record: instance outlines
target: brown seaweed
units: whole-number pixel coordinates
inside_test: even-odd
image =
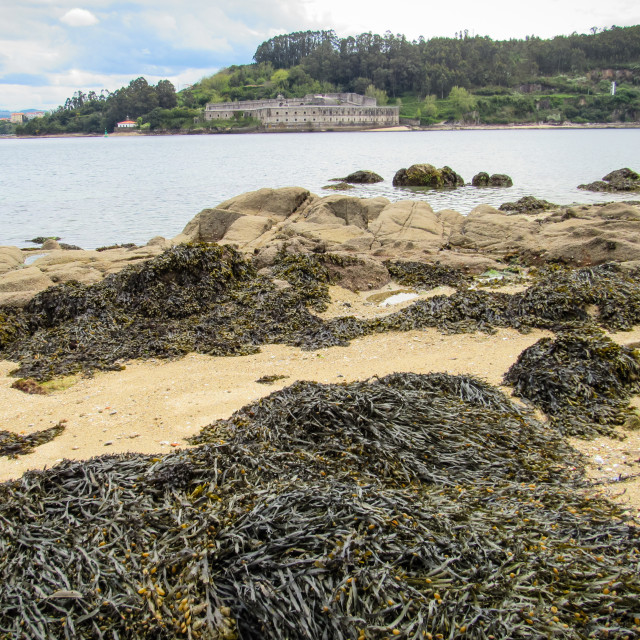
[[[584,328],[580,331],[563,331],[555,339],[543,338],[520,354],[517,361],[504,376],[504,384],[513,386],[515,394],[530,401],[543,410],[551,419],[554,425],[569,435],[593,436],[598,435],[615,435],[615,427],[623,425],[632,412],[628,404],[631,394],[640,390],[640,360],[633,350],[617,344],[598,330]]]
[[[44,472],[28,472],[18,481],[0,484],[0,640],[89,638],[289,639],[478,638],[640,638],[638,599],[640,580],[639,529],[626,523],[619,507],[590,492],[581,469],[581,460],[554,429],[547,428],[488,384],[466,376],[396,374],[379,379],[345,385],[294,384],[205,429],[194,448],[163,456],[126,455],[104,456],[85,462],[65,462]]]
[[[60,435],[65,429],[65,419],[52,427],[25,435],[4,430],[0,430],[0,456],[5,456],[11,458],[15,458],[19,455],[25,455],[33,452],[36,447],[47,443]]]

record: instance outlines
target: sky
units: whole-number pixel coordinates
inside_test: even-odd
[[[169,0],[0,0],[0,110],[53,109],[76,91],[116,90],[142,75],[152,84],[167,78],[179,89],[230,65],[251,63],[256,49],[262,42],[276,35],[311,29],[332,29],[341,37],[367,32],[403,34],[409,39],[440,37],[453,37],[456,32],[466,30],[472,35],[488,36],[498,40],[534,35],[542,38],[588,32],[593,27],[629,26],[640,24],[640,2],[633,0],[541,0],[523,3],[506,0],[456,0],[455,4],[422,0],[404,0],[395,12],[393,2],[378,0],[234,0],[192,0],[188,3]]]

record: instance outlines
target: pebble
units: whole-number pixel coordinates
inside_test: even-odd
[[[113,445],[113,441],[106,441],[104,444],[104,446],[108,446]]]

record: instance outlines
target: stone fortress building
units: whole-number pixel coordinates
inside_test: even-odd
[[[310,130],[355,129],[398,126],[399,122],[399,106],[377,107],[377,99],[353,93],[336,93],[317,95],[308,94],[303,98],[284,98],[280,95],[275,99],[213,103],[207,103],[204,112],[205,121],[230,119],[239,114],[259,120],[266,130]]]

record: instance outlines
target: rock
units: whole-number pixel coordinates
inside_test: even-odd
[[[604,176],[601,181],[597,181],[587,184],[578,185],[578,189],[588,190],[598,192],[613,192],[640,191],[640,175],[634,171],[628,168],[623,168],[612,172]]]
[[[62,248],[61,247],[57,240],[50,238],[45,241],[42,245],[42,249],[45,250],[59,250]]]
[[[375,238],[372,247],[383,247],[396,242],[411,243],[419,246],[423,249],[437,251],[447,242],[452,229],[460,226],[464,218],[461,214],[454,212],[435,213],[428,203],[420,201],[404,200],[388,204],[380,213],[375,221],[371,223],[370,230]]]
[[[0,246],[0,274],[1,274],[14,269],[24,262],[24,257],[22,252],[19,248],[11,246]]]
[[[362,199],[349,196],[335,195],[317,200],[313,203],[305,210],[304,217],[307,222],[323,225],[352,225],[364,230],[368,228],[368,216],[365,201]]]
[[[463,220],[459,229],[452,232],[448,244],[453,248],[472,249],[490,253],[494,257],[519,251],[523,245],[528,245],[534,242],[534,238],[538,228],[538,224],[510,216],[488,205],[480,205],[472,210]]]
[[[472,177],[472,186],[479,187],[484,187],[489,185],[489,174],[485,172],[481,172]]]
[[[298,187],[286,187],[278,189],[265,188],[234,197],[218,205],[215,209],[232,211],[248,215],[263,216],[283,220],[294,214],[312,195],[308,190]]]
[[[366,170],[360,170],[350,174],[344,178],[340,179],[343,182],[353,184],[372,184],[380,182],[384,180],[381,176],[376,173],[372,171]]]
[[[216,242],[235,243],[241,246],[254,240],[272,227],[273,221],[266,217],[255,215],[248,215],[234,211],[217,208],[213,209],[205,209],[195,216],[185,227],[179,237],[181,242]]]
[[[401,169],[396,172],[393,179],[393,186],[419,186],[435,188],[452,188],[464,185],[464,181],[461,176],[447,166],[437,169],[432,164],[415,164],[406,169]]]
[[[168,248],[171,246],[171,242],[165,238],[161,236],[155,236],[148,241],[146,245],[148,247],[159,247],[163,249],[163,250]]]
[[[326,185],[321,188],[324,190],[335,190],[335,191],[356,189],[352,185],[347,183],[343,181],[344,182],[339,182],[335,184]]]
[[[489,186],[496,187],[502,187],[507,188],[513,186],[513,182],[510,176],[503,174],[492,174],[489,179]]]
[[[491,186],[492,187],[509,187],[513,186],[513,181],[507,174],[493,174],[490,176],[485,172],[481,172],[472,177],[472,186],[481,187]]]
[[[524,196],[517,201],[504,203],[500,205],[499,210],[504,212],[525,213],[537,213],[558,207],[557,206],[545,200],[538,199],[532,196]]]

